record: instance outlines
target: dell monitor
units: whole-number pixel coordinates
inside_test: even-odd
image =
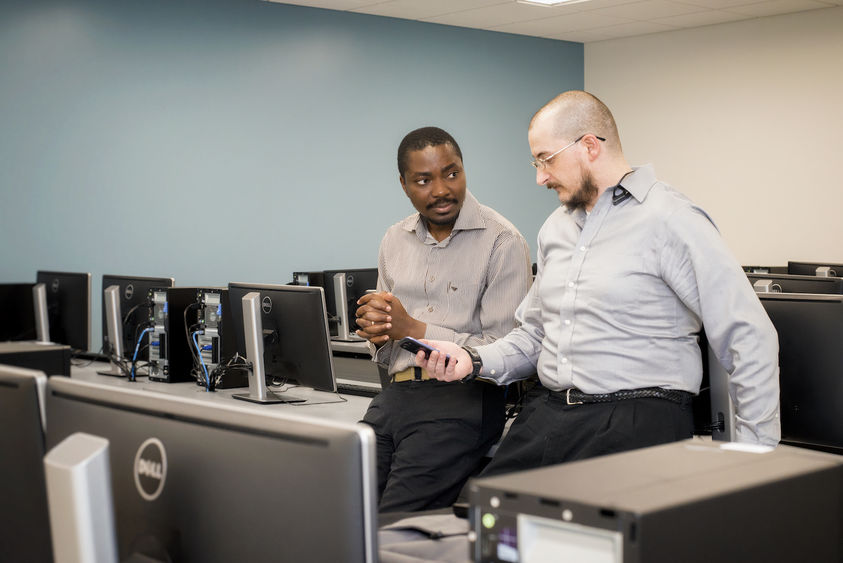
[[[815,262],[788,261],[787,274],[827,277],[843,277],[843,264],[826,262],[827,263]]]
[[[47,305],[47,316],[49,327],[49,340],[55,343],[68,345],[76,352],[86,352],[90,349],[91,339],[91,274],[48,271],[37,271],[36,283],[45,284]]]
[[[798,293],[831,294],[843,294],[843,278],[782,274],[769,274],[747,273],[747,277],[757,292]]]
[[[197,562],[206,563],[241,561],[317,561],[372,562],[377,560],[377,538],[375,433],[365,424],[327,421],[280,408],[256,412],[239,404],[221,403],[56,377],[47,386],[48,451],[73,434],[81,432],[108,439],[114,512],[120,560]]]
[[[843,333],[843,295],[767,293],[758,295],[778,334],[779,342],[781,434],[782,442],[843,453],[843,425],[839,416],[843,409],[843,347],[840,340]]]
[[[329,270],[324,271],[324,286],[326,303],[328,315],[331,320],[331,335],[339,340],[362,340],[354,333],[359,327],[355,324],[356,317],[357,301],[370,290],[376,290],[378,278],[378,268],[361,268],[359,269]]]
[[[131,362],[144,326],[148,323],[150,312],[148,294],[150,289],[160,287],[172,287],[174,283],[174,278],[158,277],[145,277],[114,275],[102,275],[102,314],[103,354],[112,357],[112,347],[110,343],[107,328],[108,324],[106,312],[106,300],[105,289],[116,285],[119,289],[119,305],[122,315],[122,347],[123,359]],[[143,335],[143,339],[140,343],[139,350],[145,350],[148,343],[148,335]]]
[[[0,365],[0,453],[0,532],[0,561],[52,561],[50,531],[44,473],[42,459],[45,453],[44,421],[42,404],[46,376],[39,371]]]
[[[2,318],[0,318],[0,341],[16,341],[35,340],[37,336],[36,327],[35,306],[33,296],[33,283],[5,283],[0,285],[0,311],[2,311]]]
[[[230,283],[228,289],[237,353],[248,358],[243,299],[249,293],[257,292],[260,297],[259,317],[262,330],[263,366],[267,381],[295,382],[300,385],[322,391],[336,392],[336,382],[328,330],[323,289],[319,287],[265,284]]]

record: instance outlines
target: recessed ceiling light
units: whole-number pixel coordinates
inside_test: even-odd
[[[580,3],[589,1],[591,0],[516,0],[517,3],[549,7]]]

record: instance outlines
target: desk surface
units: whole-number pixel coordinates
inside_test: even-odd
[[[249,408],[260,412],[283,411],[293,412],[297,415],[344,422],[358,422],[362,419],[372,398],[350,395],[343,395],[319,391],[305,387],[291,387],[291,393],[306,399],[305,403],[271,404],[257,404],[235,399],[231,395],[247,392],[246,388],[225,389],[209,392],[192,382],[168,383],[149,381],[147,377],[138,377],[136,382],[131,382],[125,377],[106,376],[98,374],[97,370],[108,369],[108,364],[103,362],[94,362],[83,367],[71,366],[71,378],[107,385],[126,387],[151,393],[160,393],[185,397],[198,400]]]

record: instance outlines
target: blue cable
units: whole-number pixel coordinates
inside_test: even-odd
[[[202,351],[198,342],[198,335],[201,331],[197,331],[192,333],[194,343],[196,347],[197,351],[203,370],[205,374],[206,382],[206,390],[210,392],[210,380],[206,365],[205,364],[201,352]]]
[[[132,360],[131,373],[130,381],[135,381],[136,377],[135,376],[135,364],[140,345],[143,338],[146,333],[147,333],[154,329],[151,327],[147,327],[149,328],[144,329],[141,334],[136,345]]]

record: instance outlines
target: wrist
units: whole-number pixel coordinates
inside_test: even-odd
[[[472,371],[459,381],[463,382],[469,382],[474,380],[482,373],[482,359],[477,351],[473,347],[467,346],[461,346],[467,353],[471,361]]]

